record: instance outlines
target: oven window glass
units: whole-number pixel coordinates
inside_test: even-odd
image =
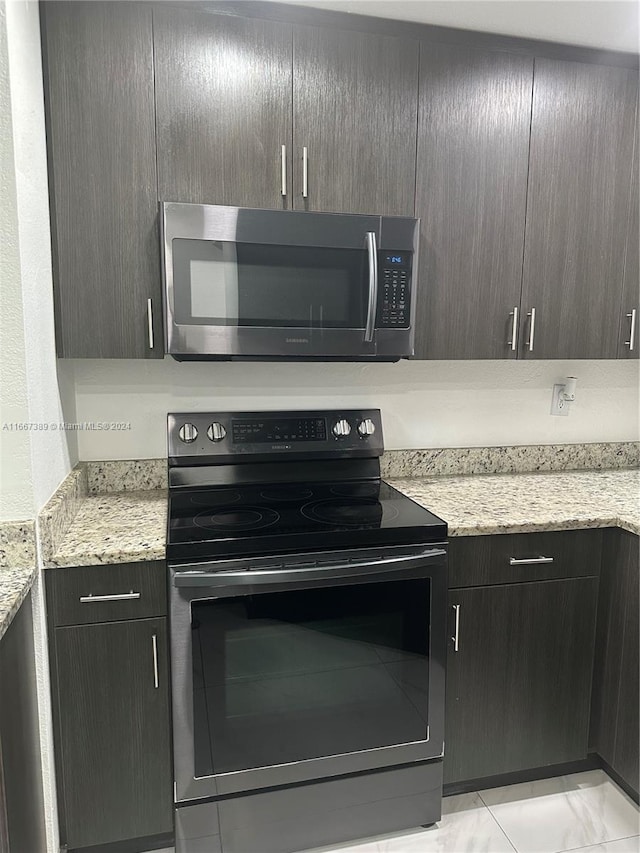
[[[198,777],[426,740],[428,722],[430,581],[426,578],[254,595],[192,603],[195,769]]]
[[[214,241],[174,239],[172,244],[174,273],[174,302],[177,323],[190,325],[197,324],[260,327],[334,328],[365,328],[368,299],[368,259],[365,249],[345,249],[249,244]]]

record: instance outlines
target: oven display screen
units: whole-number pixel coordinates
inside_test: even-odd
[[[277,418],[279,419],[233,420],[232,425],[233,443],[238,444],[248,443],[255,444],[264,443],[322,441],[326,440],[326,423],[324,418]]]

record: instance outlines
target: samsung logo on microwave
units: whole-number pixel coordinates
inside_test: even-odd
[[[309,339],[305,338],[287,338],[289,337],[285,338],[285,342],[288,343],[299,344],[297,343],[307,344],[309,343]]]

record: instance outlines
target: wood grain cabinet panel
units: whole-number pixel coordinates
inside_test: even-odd
[[[638,358],[640,353],[640,264],[639,260],[640,228],[639,203],[640,190],[639,175],[639,150],[640,140],[636,129],[633,169],[625,261],[622,305],[621,306],[621,323],[618,348],[618,356],[624,358]]]
[[[639,659],[640,537],[618,529],[605,531],[605,537],[598,609],[597,641],[594,666],[590,737],[590,745],[638,796],[640,792],[640,709]]]
[[[292,105],[292,34],[290,25],[233,16],[215,15],[192,9],[163,8],[154,8],[154,31],[158,144],[159,199],[163,201],[269,208],[287,207],[292,183],[287,181],[286,195],[282,196],[282,145],[286,146],[287,180],[290,176]]]
[[[311,26],[295,26],[294,31],[294,75],[293,80],[294,208],[321,211],[414,216],[418,64],[418,43],[412,40],[385,35]],[[306,146],[308,154],[308,198],[303,197],[303,150]]]
[[[535,65],[522,299],[522,311],[527,315],[535,308],[535,331],[532,350],[530,346],[531,330],[530,317],[523,330],[521,353],[526,358],[612,358],[617,356],[630,189],[638,83],[637,70],[536,58]]]
[[[444,773],[445,783],[465,781],[586,758],[587,750],[591,677],[598,585],[597,577],[455,589],[449,591],[449,608],[459,607],[458,652],[450,642],[447,671]]]
[[[517,352],[511,345],[514,308],[519,308],[521,284],[533,70],[532,58],[423,43],[421,54],[416,195],[416,215],[421,218],[419,299],[416,326],[416,358],[445,359],[516,358]]]
[[[57,332],[59,355],[78,358],[160,358],[164,356],[161,287],[158,243],[153,51],[151,7],[146,4],[97,2],[49,2],[41,4],[42,16],[50,183]],[[153,336],[149,333],[148,299],[151,303]]]
[[[65,829],[63,841],[71,848],[110,843],[172,832],[173,817],[166,618],[129,621],[55,628],[55,640],[60,740],[59,766],[62,770]],[[154,667],[154,641],[157,654],[157,671]]]

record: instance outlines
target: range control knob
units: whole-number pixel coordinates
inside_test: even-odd
[[[198,431],[195,425],[190,423],[185,423],[180,427],[179,432],[179,437],[182,442],[187,443],[191,443],[195,441],[198,435]]]
[[[358,431],[361,437],[367,437],[374,434],[375,430],[375,424],[371,419],[367,418],[362,421],[358,426]]]
[[[214,442],[218,442],[224,439],[226,435],[226,429],[222,424],[218,422],[214,422],[208,427],[207,432],[208,437],[210,441]]]
[[[351,427],[349,423],[346,419],[340,419],[334,424],[332,429],[333,433],[336,437],[345,437],[349,435],[351,431]]]

